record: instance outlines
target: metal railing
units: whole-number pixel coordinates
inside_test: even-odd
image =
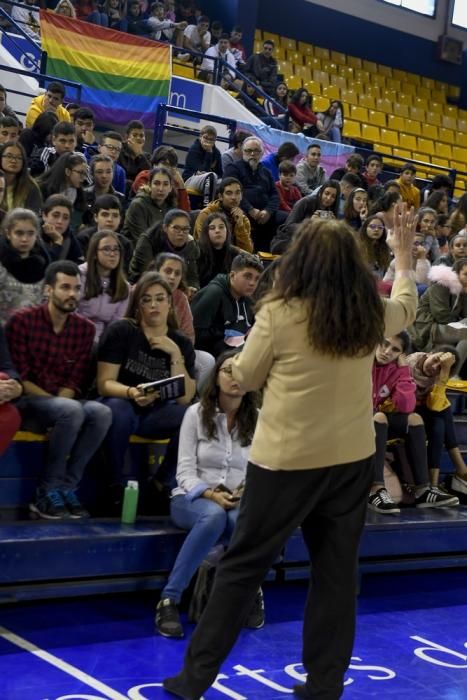
[[[164,143],[164,132],[169,131],[175,133],[199,136],[199,129],[192,128],[167,123],[167,118],[168,114],[173,114],[188,118],[223,124],[227,127],[229,134],[229,138],[219,135],[216,140],[227,143],[230,147],[232,143],[232,137],[235,132],[237,124],[236,120],[209,114],[197,111],[165,104],[160,104],[157,108],[154,127],[153,149],[161,145],[169,145]],[[177,149],[186,152],[190,149],[186,147],[177,145]]]

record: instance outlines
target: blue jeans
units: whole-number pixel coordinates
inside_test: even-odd
[[[227,511],[213,501],[202,497],[191,501],[183,495],[173,497],[171,501],[171,516],[174,523],[181,528],[189,531],[175,562],[167,583],[161,594],[161,598],[169,598],[179,603],[183,592],[189,584],[194,574],[213,546],[222,538],[229,540],[236,524],[238,508]]]
[[[49,437],[48,452],[45,472],[39,484],[40,491],[46,492],[56,489],[67,491],[76,488],[80,482],[86,466],[104,439],[109,429],[112,419],[111,411],[100,403],[93,401],[80,401],[68,398],[54,397],[25,396],[21,398],[17,405],[23,418],[37,421],[43,430],[51,429]]]
[[[185,412],[188,407],[174,402],[155,403],[149,408],[140,408],[130,400],[117,398],[104,398],[99,400],[112,411],[112,424],[107,436],[107,443],[115,482],[124,485],[126,481],[124,474],[124,463],[130,436],[134,434],[144,437],[153,438],[170,438],[164,461],[158,472],[158,480],[171,488],[175,486],[175,476],[177,463],[179,430]]]
[[[341,138],[341,132],[339,128],[340,127],[332,127],[329,131],[329,136],[331,141],[337,143],[341,143],[342,139]]]

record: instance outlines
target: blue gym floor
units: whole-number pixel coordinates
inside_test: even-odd
[[[179,670],[186,642],[163,639],[154,633],[153,620],[156,595],[140,594],[21,604],[0,608],[0,700],[169,700],[160,686],[161,679]],[[364,577],[359,602],[358,629],[352,664],[348,672],[344,696],[345,700],[373,698],[424,700],[467,700],[467,570],[445,571],[422,574],[397,574]],[[223,668],[216,685],[206,695],[206,700],[252,700],[290,698],[292,685],[300,679],[300,618],[305,596],[305,585],[302,581],[265,587],[267,625],[260,632],[245,631]]]

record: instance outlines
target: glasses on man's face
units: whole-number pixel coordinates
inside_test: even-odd
[[[220,370],[218,371],[222,372],[227,375],[232,376],[232,366],[231,365],[224,367],[220,368]]]
[[[118,246],[103,246],[99,248],[98,247],[98,252],[101,252],[106,255],[116,254],[120,254],[120,247]]]
[[[174,224],[170,226],[171,230],[177,233],[182,233],[188,235],[190,232],[190,227],[188,226],[182,226]]]
[[[23,159],[22,155],[16,155],[8,153],[6,154],[2,154],[2,158],[14,162],[18,162],[23,161]]]
[[[120,153],[122,149],[121,148],[120,146],[109,145],[107,144],[103,144],[103,147],[107,148],[110,151],[114,153]]]
[[[85,171],[80,170],[76,169],[72,169],[71,172],[77,173],[81,178],[82,179],[86,178],[87,176],[87,172]]]
[[[149,306],[153,304],[153,303],[160,304],[168,301],[168,296],[165,294],[158,294],[153,296],[148,295],[144,295],[141,297],[140,304],[143,306]]]

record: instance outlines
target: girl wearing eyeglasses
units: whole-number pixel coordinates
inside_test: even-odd
[[[357,235],[357,239],[363,256],[372,271],[378,279],[382,279],[390,264],[391,260],[391,252],[389,247],[386,242],[386,230],[383,222],[379,216],[372,216],[365,219],[360,230]]]
[[[100,340],[98,351],[97,387],[104,403],[111,408],[113,419],[108,435],[108,446],[116,487],[121,489],[118,497],[122,497],[122,488],[126,481],[124,474],[124,460],[130,435],[135,434],[145,437],[171,437],[163,464],[156,474],[159,489],[173,487],[177,461],[178,433],[185,411],[195,394],[194,369],[195,355],[192,342],[178,330],[173,312],[171,288],[157,272],[146,272],[133,289],[125,318],[109,325]],[[144,393],[143,384],[183,374],[185,381],[185,394],[177,399],[162,401],[159,397],[159,392]]]
[[[131,282],[137,281],[153,259],[161,252],[171,252],[181,256],[185,260],[186,268],[186,280],[188,287],[187,291],[190,297],[199,287],[198,267],[199,251],[198,245],[191,235],[191,219],[187,212],[177,209],[172,209],[165,214],[162,222],[157,223],[142,234],[138,239],[130,265],[129,278]]]
[[[7,211],[20,207],[39,213],[42,205],[42,197],[39,188],[34,180],[29,174],[27,166],[27,159],[25,151],[21,144],[10,141],[0,145],[0,169],[5,173],[6,189],[2,204],[2,208]]]
[[[121,245],[118,235],[112,231],[104,229],[91,237],[88,249],[86,262],[79,265],[81,280],[81,291],[82,295],[78,309],[81,314],[93,321],[96,327],[95,341],[98,341],[104,331],[111,322],[122,319],[127,309],[130,289],[129,285],[123,270],[123,261]]]
[[[220,540],[224,543],[229,540],[235,526],[245,477],[249,451],[257,420],[258,392],[242,390],[232,375],[232,360],[239,351],[228,351],[219,356],[205,383],[200,402],[188,407],[180,431],[180,442],[176,477],[178,486],[172,491],[171,506],[171,517],[176,526],[189,531],[162,592],[156,612],[156,626],[162,637],[179,638],[184,636],[178,609],[182,595],[198,568],[209,552]],[[257,615],[246,621],[246,626],[257,628],[264,624],[264,615],[259,621]]]
[[[71,226],[75,231],[80,227],[83,215],[87,208],[85,191],[84,190],[88,180],[88,169],[87,162],[83,154],[74,152],[64,154],[58,158],[51,168],[37,180],[45,200],[52,194],[62,194],[70,201],[73,208]]]

